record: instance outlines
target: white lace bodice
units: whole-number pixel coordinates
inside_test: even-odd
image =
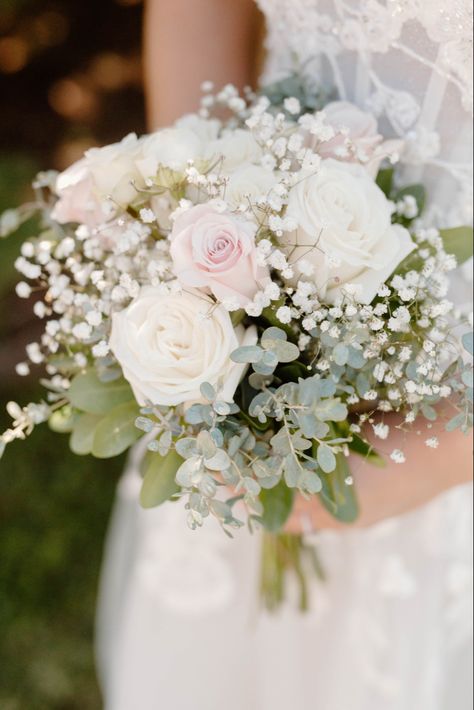
[[[296,70],[304,73],[325,87],[334,88],[341,99],[347,99],[374,112],[379,118],[383,132],[405,138],[406,146],[403,161],[405,168],[404,180],[423,180],[427,185],[430,197],[430,217],[439,223],[451,225],[470,222],[472,218],[472,75],[472,35],[473,13],[471,0],[256,0],[267,18],[267,45],[268,55],[264,81],[275,81]]]

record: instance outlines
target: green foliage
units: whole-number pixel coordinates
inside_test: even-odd
[[[264,490],[260,493],[260,500],[263,506],[263,513],[261,517],[265,529],[271,532],[278,532],[283,528],[291,513],[294,499],[294,490],[288,488],[286,484],[282,481],[272,489]]]
[[[90,369],[79,374],[74,378],[68,391],[68,397],[72,406],[78,410],[92,414],[106,414],[113,408],[121,404],[134,401],[134,397],[129,384],[124,379],[120,379],[109,382],[102,382],[94,370]]]
[[[140,502],[143,508],[150,508],[158,506],[172,497],[180,489],[175,481],[176,473],[183,461],[181,457],[172,449],[164,458],[156,454],[149,452],[145,457],[143,467],[144,477],[140,495]]]
[[[376,178],[376,182],[379,187],[388,199],[390,197],[392,190],[394,174],[394,167],[388,168],[382,168],[378,173]]]
[[[135,425],[135,421],[139,413],[138,405],[134,402],[127,402],[116,407],[105,416],[98,424],[93,437],[92,454],[98,458],[110,458],[119,455],[128,449],[142,435]]]
[[[102,418],[100,415],[88,414],[83,413],[77,416],[69,441],[69,444],[72,452],[77,455],[86,455],[91,454],[94,442],[94,435],[97,427]]]
[[[445,251],[449,254],[453,254],[456,258],[459,266],[473,256],[473,228],[469,226],[460,226],[455,228],[440,230],[440,236],[442,237]]]
[[[332,473],[322,476],[322,490],[319,495],[324,506],[333,516],[342,522],[347,523],[353,523],[357,518],[359,513],[357,500],[355,494],[354,485],[348,485],[347,480],[350,474],[348,464],[344,455],[340,454],[336,458],[336,468]]]

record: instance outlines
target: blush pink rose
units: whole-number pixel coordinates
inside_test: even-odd
[[[255,236],[256,228],[254,224],[228,213],[220,213],[208,205],[198,205],[185,212],[176,219],[170,236],[171,244],[170,252],[173,260],[175,274],[183,286],[201,288],[211,293],[220,301],[236,301],[241,308],[251,301],[268,277],[267,270],[258,266],[256,256]]]
[[[377,174],[381,161],[392,154],[400,151],[404,142],[400,140],[384,141],[383,137],[378,131],[378,125],[375,116],[369,112],[364,111],[348,101],[334,101],[325,106],[324,111],[328,124],[338,132],[334,138],[318,145],[318,153],[324,158],[333,158],[349,162],[356,162],[364,164],[369,173],[373,176]],[[350,145],[345,145],[348,139]]]

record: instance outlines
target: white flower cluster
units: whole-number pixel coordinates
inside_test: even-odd
[[[182,412],[203,401],[203,382],[213,404],[195,425],[208,426],[218,448],[225,442],[225,417],[235,415],[233,398],[249,364],[256,370],[246,378],[246,386],[266,394],[274,378],[292,385],[302,377],[330,380],[335,390],[332,412],[341,417],[340,402],[357,416],[338,438],[349,445],[367,422],[381,441],[388,439],[391,427],[383,418],[390,412],[403,410],[407,427],[421,414],[428,420],[436,419],[436,402],[462,393],[447,365],[458,360],[459,346],[456,329],[462,322],[448,298],[448,274],[458,265],[439,231],[421,226],[422,188],[383,191],[375,176],[394,172],[391,166],[380,171],[384,158],[394,163],[401,147],[399,141],[383,141],[375,117],[344,101],[331,102],[318,111],[305,111],[301,99],[289,95],[276,107],[266,95],[241,97],[231,85],[213,96],[208,85],[200,113],[141,139],[131,134],[120,143],[87,152],[84,158],[56,178],[49,193],[44,182],[38,207],[46,228],[38,236],[25,242],[15,265],[22,277],[16,289],[20,298],[34,297],[34,313],[46,323],[41,339],[27,346],[27,361],[16,366],[19,375],[29,375],[31,364],[46,366],[49,404],[24,409],[9,405],[16,424],[2,438],[3,443],[22,436],[36,423],[64,405],[89,412],[76,394],[78,377],[91,377],[97,387],[119,381],[115,388],[154,414],[150,432],[164,421],[173,407]],[[183,425],[180,414],[166,430],[158,450],[169,448]],[[313,465],[329,471],[335,454],[324,448]],[[242,485],[253,502],[261,486],[246,474]],[[224,105],[234,115],[225,123],[211,116],[213,108]],[[217,487],[205,465],[198,481],[212,491]],[[465,427],[473,417],[462,403],[457,424]],[[302,490],[314,490],[314,470],[307,468]],[[391,459],[401,464],[405,454],[395,449]],[[199,517],[203,492],[191,515]],[[429,436],[425,445],[435,449],[438,439]],[[297,414],[287,412],[285,422],[297,422]],[[250,434],[253,447],[259,442],[257,430]],[[278,409],[272,426],[281,426]],[[308,429],[326,432],[326,424]],[[238,426],[248,426],[247,412]],[[113,405],[125,404],[111,394]]]

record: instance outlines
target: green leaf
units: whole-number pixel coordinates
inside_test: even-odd
[[[322,443],[317,450],[317,460],[319,465],[324,472],[328,474],[334,471],[336,467],[336,457],[330,447]]]
[[[112,382],[104,383],[100,380],[94,370],[88,370],[75,377],[68,392],[68,397],[72,406],[84,412],[92,414],[105,414],[118,405],[127,402],[134,402],[134,398],[129,384],[123,379],[116,380]]]
[[[57,433],[68,433],[72,432],[77,415],[68,404],[55,412],[49,417],[48,423],[51,430]]]
[[[390,168],[386,168],[379,170],[376,179],[376,183],[385,195],[389,199],[392,189],[394,173],[394,168],[392,167]]]
[[[282,529],[290,516],[293,505],[294,495],[294,491],[287,486],[283,480],[278,485],[270,489],[263,489],[260,494],[260,500],[264,509],[262,517],[262,521],[265,528],[271,532],[277,532]]]
[[[424,186],[420,184],[414,184],[403,188],[394,195],[393,200],[396,203],[404,197],[409,195],[414,197],[417,204],[418,212],[418,217],[423,212],[426,200],[426,192]]]
[[[89,455],[92,451],[95,431],[102,418],[100,415],[84,414],[80,414],[77,418],[69,441],[69,445],[72,452],[77,455]]]
[[[370,445],[358,436],[354,435],[353,434],[352,439],[348,444],[350,450],[364,457],[372,464],[382,468],[386,466],[386,460]]]
[[[462,337],[462,343],[467,352],[471,355],[473,355],[474,353],[474,336],[473,332],[465,333]]]
[[[455,255],[458,263],[460,265],[467,261],[473,254],[473,228],[469,226],[461,226],[454,228],[440,230],[440,235],[443,241],[445,251],[449,254]]]
[[[176,472],[184,460],[172,449],[165,458],[153,453],[148,453],[145,457],[143,466],[144,478],[140,494],[140,503],[143,508],[152,508],[160,505],[171,498],[180,489],[175,481]]]
[[[319,495],[324,506],[335,518],[342,522],[347,523],[353,522],[357,519],[359,512],[355,491],[353,485],[347,485],[345,481],[350,474],[348,463],[344,455],[340,454],[336,458],[336,468],[331,474],[321,475],[322,485],[322,490]]]
[[[256,363],[263,357],[263,353],[262,349],[258,346],[242,346],[237,349],[231,353],[230,357],[233,362],[238,363]]]
[[[120,454],[127,450],[141,435],[140,431],[135,425],[135,421],[139,413],[138,405],[134,402],[127,402],[116,407],[100,421],[95,431],[92,449],[92,454],[98,458],[110,458]]]

